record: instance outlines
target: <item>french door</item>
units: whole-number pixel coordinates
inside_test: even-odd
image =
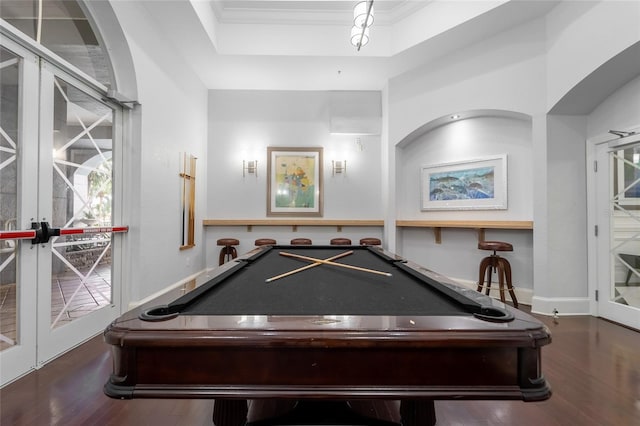
[[[101,99],[100,91],[9,40],[3,40],[0,49],[2,104],[0,129],[0,386],[36,368],[101,331],[109,321],[120,315],[122,234],[128,228],[112,224],[121,222],[120,198],[122,109]]]
[[[597,226],[596,250],[597,278],[596,294],[598,315],[633,328],[640,329],[640,134],[595,146],[596,169],[595,174],[595,218]]]

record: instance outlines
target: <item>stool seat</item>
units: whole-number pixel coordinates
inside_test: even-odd
[[[513,251],[513,245],[509,243],[500,241],[482,241],[478,243],[478,249],[484,250],[499,251]]]
[[[238,239],[232,238],[222,238],[217,240],[217,245],[220,246],[229,246],[238,245],[240,244]]]
[[[226,261],[234,259],[237,257],[237,251],[235,246],[240,244],[239,240],[234,238],[222,238],[217,240],[217,246],[223,246],[220,253],[219,258],[219,265],[223,265]]]
[[[307,238],[295,238],[290,241],[291,246],[292,245],[312,245],[312,240]]]
[[[334,238],[330,240],[330,245],[351,245],[352,243],[350,239],[346,238]]]
[[[276,240],[267,238],[262,238],[260,239],[256,239],[255,241],[255,245],[257,246],[274,245],[277,243]]]
[[[370,237],[366,237],[359,240],[360,245],[373,245],[378,246],[382,244],[381,240],[377,238]]]
[[[498,275],[500,298],[503,303],[505,302],[505,286],[510,295],[514,305],[517,309],[518,305],[517,299],[512,284],[512,276],[510,263],[503,257],[496,254],[499,251],[503,252],[508,251],[513,251],[513,245],[509,243],[500,241],[482,241],[478,243],[478,249],[493,251],[493,254],[482,259],[479,269],[479,277],[477,291],[480,293],[485,286],[485,273],[486,275],[486,294],[489,295],[493,271],[495,270]]]

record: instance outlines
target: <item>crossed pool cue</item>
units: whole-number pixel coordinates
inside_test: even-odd
[[[342,257],[344,257],[353,253],[353,251],[351,250],[326,259],[320,259],[284,252],[278,253],[283,256],[297,258],[313,262],[313,263],[277,276],[267,279],[266,282],[271,282],[284,277],[318,266],[322,264],[326,264],[375,274],[387,276],[392,276],[391,273],[384,272],[340,263],[332,262],[332,261]]]

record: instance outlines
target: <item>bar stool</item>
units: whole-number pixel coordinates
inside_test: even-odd
[[[330,245],[351,245],[352,243],[350,239],[346,238],[334,238],[330,240]]]
[[[290,241],[291,246],[292,245],[312,245],[312,240],[307,238],[295,238]]]
[[[276,240],[268,238],[263,238],[259,239],[256,239],[254,244],[257,246],[274,245],[276,245]]]
[[[366,237],[359,240],[360,245],[367,245],[380,246],[382,243],[380,239],[371,237]]]
[[[235,246],[239,245],[239,240],[232,238],[222,238],[217,240],[217,246],[223,246],[220,253],[219,258],[219,265],[223,264],[227,261],[237,258],[237,252]]]
[[[512,277],[510,264],[508,260],[496,254],[499,251],[513,251],[513,247],[510,243],[498,241],[482,241],[478,243],[478,249],[483,250],[488,250],[493,251],[493,254],[482,259],[479,269],[479,278],[477,291],[481,292],[484,286],[484,279],[485,273],[487,282],[486,287],[486,294],[489,295],[493,270],[496,270],[498,274],[500,298],[503,303],[505,302],[505,283],[515,307],[517,308],[518,304],[514,290],[512,286]]]

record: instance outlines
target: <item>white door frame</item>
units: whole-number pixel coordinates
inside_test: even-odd
[[[39,245],[38,278],[38,339],[37,362],[40,366],[61,354],[101,332],[108,323],[120,315],[121,297],[121,268],[117,248],[113,248],[111,281],[112,292],[110,304],[57,328],[51,328],[51,287],[52,246],[51,242]],[[41,111],[46,112],[40,114],[39,201],[39,220],[52,223],[52,186],[53,142],[54,79],[59,78],[70,84],[96,100],[112,108],[114,112],[113,133],[113,150],[119,153],[121,144],[121,134],[117,134],[122,128],[122,119],[121,108],[107,101],[101,100],[101,95],[90,87],[53,65],[43,62],[40,75],[41,87]],[[114,210],[114,221],[120,224],[120,218]],[[113,184],[114,194],[122,194],[120,190]],[[112,239],[114,242],[121,239],[121,235],[114,235]],[[120,163],[119,158],[114,158],[114,164]],[[115,205],[117,200],[113,199]]]
[[[36,287],[37,277],[37,251],[28,240],[16,241],[17,264],[16,269],[17,297],[17,342],[15,346],[0,352],[0,386],[17,378],[36,367],[37,291]],[[37,179],[25,179],[24,175],[33,169],[32,162],[38,155],[38,129],[29,118],[34,119],[38,116],[39,103],[38,94],[39,89],[38,85],[39,67],[37,56],[10,40],[3,39],[2,46],[22,58],[20,74],[20,94],[18,132],[18,153],[16,159],[18,163],[18,181],[24,194],[37,194]],[[16,229],[30,229],[32,221],[37,220],[37,197],[18,196]]]
[[[63,60],[48,64],[42,57],[50,58],[51,53],[38,54],[39,46],[17,34],[2,38],[2,46],[22,57],[19,126],[19,151],[17,157],[19,163],[18,188],[18,222],[15,229],[30,229],[32,222],[50,222],[52,207],[52,162],[53,79],[59,77],[114,110],[113,152],[114,178],[112,184],[114,196],[112,213],[114,223],[122,223],[123,215],[123,157],[124,117],[122,106],[105,99],[106,88]],[[52,247],[51,242],[33,245],[29,240],[16,240],[19,263],[16,269],[19,292],[17,303],[18,345],[0,352],[0,388],[101,332],[107,324],[121,314],[123,281],[122,268],[123,235],[112,237],[112,304],[56,329],[51,329],[51,272]],[[70,72],[63,71],[60,64],[65,68],[70,68]]]
[[[640,328],[640,313],[638,309],[610,301],[609,295],[611,286],[611,262],[609,253],[610,241],[610,204],[609,181],[610,177],[609,152],[622,147],[640,142],[640,133],[626,137],[612,139],[610,135],[606,137],[594,138],[587,141],[587,170],[590,171],[587,181],[588,218],[588,283],[590,306],[590,313],[634,328]]]

